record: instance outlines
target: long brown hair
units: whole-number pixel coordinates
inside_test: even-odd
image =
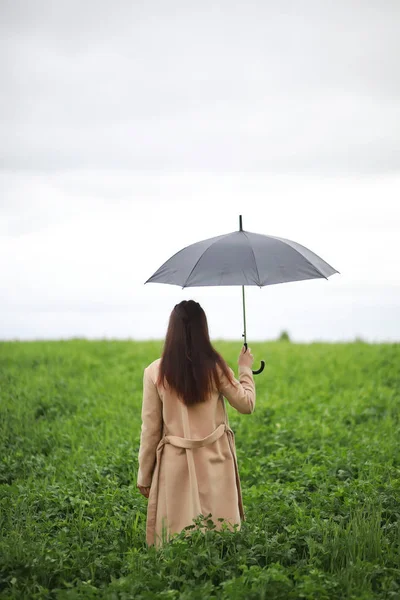
[[[213,347],[210,340],[207,319],[204,311],[198,302],[184,300],[175,306],[170,315],[157,381],[158,385],[162,385],[165,380],[187,407],[205,401],[213,388],[214,382],[218,389],[219,383],[217,364],[232,383],[232,378],[226,363],[219,353]]]

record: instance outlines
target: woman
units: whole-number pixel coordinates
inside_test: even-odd
[[[222,525],[221,517],[228,524],[239,524],[245,519],[237,461],[234,434],[229,425],[224,398],[240,413],[249,414],[254,412],[256,396],[252,371],[253,357],[250,350],[243,347],[239,356],[239,381],[235,379],[234,373],[211,345],[206,316],[198,302],[184,300],[175,306],[171,313],[162,356],[150,364],[144,371],[141,438],[138,459],[139,465],[137,483],[140,492],[149,499],[147,510],[146,539],[148,545],[160,546],[185,527],[193,524],[193,517],[210,514],[218,530]]]

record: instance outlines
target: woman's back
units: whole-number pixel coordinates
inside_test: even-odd
[[[253,359],[250,349],[243,348],[239,357],[239,381],[210,341],[206,316],[199,304],[193,301],[181,301],[171,313],[162,357],[152,362],[144,371],[141,437],[138,460],[139,464],[137,484],[142,493],[148,496],[146,531],[147,544],[159,546],[173,534],[193,524],[193,520],[200,514],[209,515],[218,529],[222,527],[221,520],[230,525],[239,525],[245,519],[237,461],[234,434],[229,424],[224,397],[239,413],[248,414],[254,412],[256,397],[251,367]]]
[[[139,454],[138,485],[150,486],[146,528],[146,538],[148,545],[154,544],[159,546],[185,527],[193,524],[193,519],[200,514],[210,515],[218,530],[222,526],[218,518],[223,518],[227,524],[240,526],[241,520],[245,520],[236,452],[234,433],[229,425],[224,396],[238,412],[249,414],[254,412],[256,398],[254,381],[251,367],[239,365],[239,381],[234,378],[233,370],[229,369],[233,379],[232,383],[219,368],[220,386],[215,386],[206,401],[187,406],[167,384],[161,386],[157,384],[159,368],[161,359],[157,359],[145,369],[141,442]]]

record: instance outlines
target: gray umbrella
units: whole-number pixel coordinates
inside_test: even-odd
[[[247,349],[245,302],[244,285],[256,285],[261,287],[274,284],[318,278],[327,278],[331,275],[339,272],[307,248],[293,241],[287,239],[244,231],[242,225],[242,216],[239,216],[239,231],[237,231],[211,238],[189,245],[178,252],[163,264],[145,283],[166,283],[185,287],[241,285],[243,302],[244,344]],[[256,374],[263,370],[265,364],[262,360],[261,368],[252,372]]]

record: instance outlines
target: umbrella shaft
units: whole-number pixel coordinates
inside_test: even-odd
[[[243,317],[244,331],[243,336],[244,340],[244,344],[247,348],[246,326],[246,321],[245,302],[245,290],[243,285],[242,287],[242,292],[243,312]]]

